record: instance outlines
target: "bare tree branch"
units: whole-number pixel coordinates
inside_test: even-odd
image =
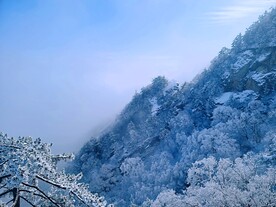
[[[11,174],[7,175],[5,175],[1,177],[0,178],[0,182],[1,184],[2,180],[11,176]]]
[[[1,186],[0,185],[0,189],[4,188],[7,184],[5,184]]]
[[[71,193],[79,200],[85,205],[89,207],[89,206],[88,203],[87,205],[85,201],[78,196],[75,192],[71,191],[69,192]]]
[[[45,193],[40,189],[36,186],[28,184],[23,182],[22,184],[28,187],[33,188],[40,192],[42,195],[43,193],[43,197],[44,195],[47,199],[48,200],[54,204],[55,206],[60,207],[60,205],[53,199],[46,195],[48,194]]]
[[[8,193],[12,192],[12,189],[10,189],[0,194],[0,198],[1,197],[7,194]]]
[[[24,200],[33,207],[37,207],[35,205],[25,198],[26,197],[21,196],[22,199]]]
[[[25,189],[21,189],[20,192],[24,192],[32,194],[32,195],[40,197],[46,200],[47,200],[47,198],[41,194],[30,191]]]
[[[66,190],[67,188],[50,180],[41,176],[38,175],[35,177],[47,183],[59,188]]]
[[[6,205],[7,205],[13,201],[13,199],[9,200],[7,203],[6,201]]]

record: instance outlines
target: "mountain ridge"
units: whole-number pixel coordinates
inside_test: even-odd
[[[82,172],[84,176],[84,181],[89,184],[91,190],[105,196],[108,201],[113,202],[119,206],[142,205],[148,199],[154,200],[161,193],[172,188],[177,194],[182,192],[191,184],[187,181],[189,169],[198,161],[210,157],[217,159],[229,159],[234,160],[245,155],[250,152],[259,153],[267,150],[272,144],[266,140],[269,133],[273,135],[276,123],[276,9],[267,12],[242,35],[238,35],[233,42],[231,49],[223,48],[218,55],[212,62],[210,67],[199,75],[190,83],[185,83],[181,86],[171,83],[163,77],[156,77],[149,86],[142,88],[140,93],[135,94],[132,100],[123,110],[111,128],[99,137],[90,140],[79,152],[74,163],[70,166],[70,171],[75,173]],[[269,166],[275,168],[275,159]]]

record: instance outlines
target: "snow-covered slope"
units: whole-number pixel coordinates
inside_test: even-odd
[[[97,192],[105,196],[107,200],[113,202],[119,206],[130,206],[131,203],[140,205],[148,199],[154,200],[162,192],[171,189],[178,193],[182,193],[191,183],[188,176],[188,169],[192,167],[194,162],[210,157],[213,159],[228,158],[233,161],[249,152],[258,153],[266,153],[268,165],[275,169],[275,156],[271,156],[276,139],[271,138],[275,134],[276,118],[276,10],[272,9],[269,13],[265,13],[259,20],[250,27],[244,35],[238,35],[234,41],[231,49],[223,48],[219,54],[212,62],[210,68],[195,78],[193,82],[180,85],[171,83],[163,77],[158,77],[153,80],[152,84],[142,89],[140,93],[135,94],[132,100],[121,113],[112,127],[101,136],[90,140],[80,151],[70,169],[73,173],[82,172],[84,176],[84,181],[88,183],[92,192]],[[261,169],[269,168],[266,166]]]

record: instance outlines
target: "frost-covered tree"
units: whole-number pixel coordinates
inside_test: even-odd
[[[232,48],[237,49],[235,50],[239,49],[239,50],[243,49],[244,46],[242,34],[240,34],[242,33],[238,34],[232,43]]]
[[[199,132],[195,131],[192,135],[187,138],[187,145],[182,151],[182,157],[185,159],[189,158],[191,160],[188,162],[193,162],[200,159],[205,158],[203,157],[213,156],[218,158],[221,157],[225,158],[226,157],[236,157],[240,154],[238,145],[236,144],[236,140],[235,140],[229,136],[229,134],[224,132],[224,131],[217,127],[218,128],[214,127],[209,129],[205,129]]]
[[[276,206],[276,180],[275,157],[270,155],[269,153],[262,153],[258,154],[248,153],[242,157],[236,158],[234,161],[228,158],[219,160],[212,157],[205,158],[199,161],[196,161],[188,171],[188,176],[187,181],[189,185],[184,192],[184,194],[178,194],[172,190],[166,190],[160,193],[155,200],[150,202],[147,206],[155,207],[164,206],[168,207],[172,206],[203,207],[211,207],[215,206],[234,207],[239,206],[243,207]]]
[[[171,190],[168,190],[161,192],[158,196],[155,201],[154,201],[148,206],[155,207],[167,207],[186,206],[186,204],[182,197],[183,196],[177,195],[176,196],[175,191]]]
[[[276,182],[275,178],[276,172],[274,165],[265,165],[264,159],[274,159],[267,157],[267,154],[260,154],[256,155],[248,154],[242,158],[238,158],[233,161],[229,159],[223,159],[217,160],[213,157],[206,158],[200,161],[195,162],[188,172],[188,181],[190,185],[185,192],[186,195],[184,200],[187,205],[185,206],[227,206],[231,207],[238,206],[250,206],[254,207],[263,206],[276,206],[276,192],[275,190]]]
[[[20,137],[17,139],[11,138],[0,133],[0,203],[4,206],[20,207],[20,203],[24,202],[32,206],[52,206],[61,207],[86,206],[101,207],[106,206],[106,202],[103,197],[90,193],[86,185],[79,182],[82,174],[74,175],[70,175],[57,169],[57,162],[71,160],[74,156],[71,154],[67,154],[53,155],[50,148],[51,144],[42,143],[39,138],[34,140],[30,137]]]
[[[238,110],[230,107],[228,106],[218,106],[218,107],[214,109],[212,119],[212,125],[215,125],[221,123],[225,123],[230,120],[238,116]]]

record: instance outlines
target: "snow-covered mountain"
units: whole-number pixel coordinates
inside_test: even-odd
[[[269,193],[265,194],[266,198],[252,200],[248,192],[253,188],[256,179],[263,176],[275,175],[276,155],[276,8],[266,13],[242,35],[238,35],[233,42],[231,49],[223,48],[217,57],[212,61],[211,66],[190,83],[185,83],[181,85],[167,81],[164,77],[156,77],[149,86],[142,88],[140,93],[135,94],[132,100],[121,113],[114,124],[99,137],[92,139],[82,147],[70,169],[74,173],[82,172],[84,176],[84,181],[88,183],[92,192],[97,192],[117,206],[144,205],[158,206],[167,202],[174,206],[187,206],[187,204],[198,206],[210,206],[219,205],[210,201],[210,205],[205,201],[199,201],[207,194],[196,193],[200,198],[194,195],[195,190],[205,189],[210,180],[217,184],[223,168],[221,163],[228,163],[228,169],[236,170],[249,169],[249,163],[257,167],[242,187],[233,187],[232,176],[226,181],[232,185],[224,187],[220,192],[230,192],[234,195],[233,189],[239,189],[234,200],[250,206],[258,206],[264,200],[265,204],[275,204],[276,188],[275,179],[265,188]],[[212,174],[198,173],[212,162]],[[195,179],[197,173],[201,175],[201,181]],[[244,199],[236,199],[239,195],[243,195]],[[240,179],[237,183],[243,183]],[[225,196],[222,200],[227,201]]]

